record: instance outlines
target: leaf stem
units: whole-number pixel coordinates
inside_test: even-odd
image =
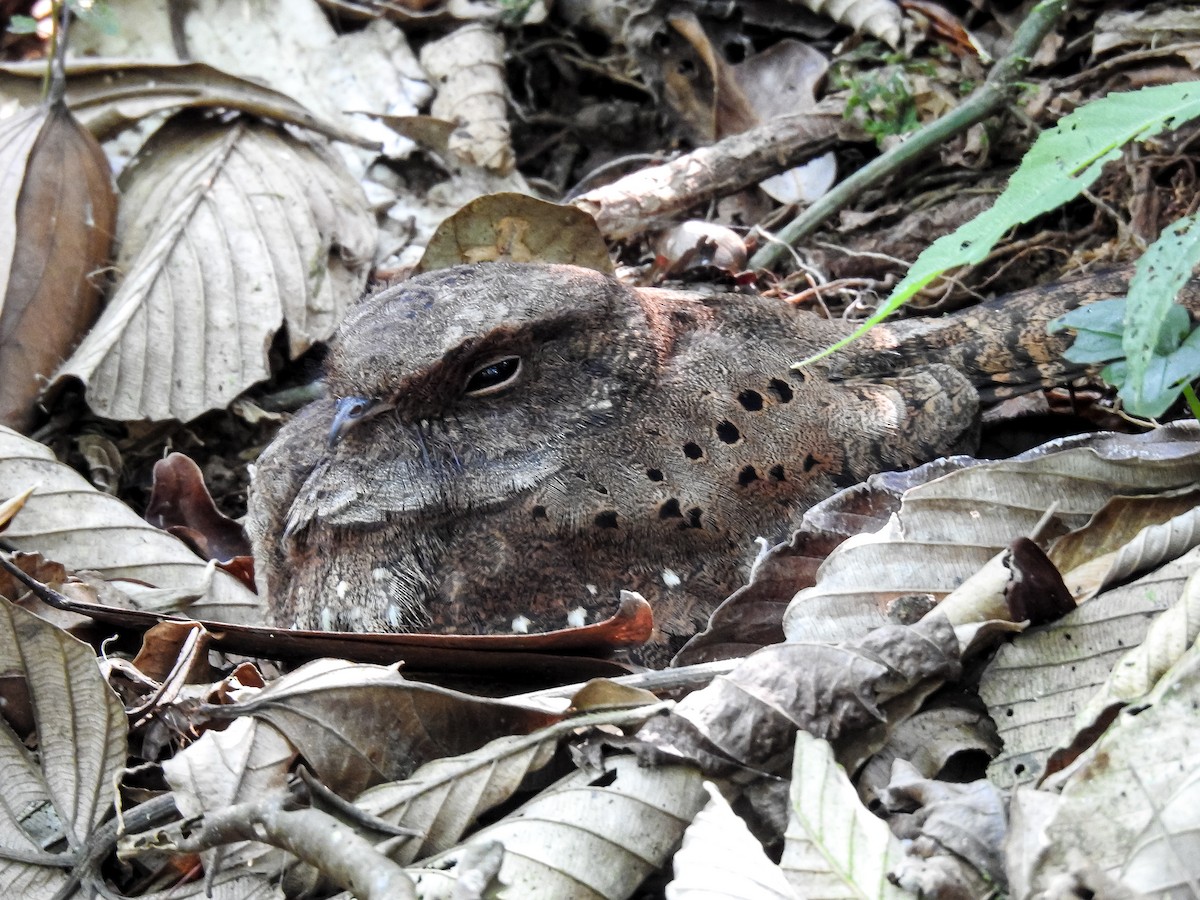
[[[945,141],[992,115],[1005,105],[1028,69],[1034,53],[1069,4],[1069,0],[1041,0],[1033,8],[1015,33],[1008,53],[996,63],[985,82],[974,94],[948,114],[928,124],[890,151],[878,157],[840,183],[794,219],[778,233],[778,239],[761,247],[749,261],[749,269],[768,269],[783,256],[786,247],[793,246],[815,231],[831,217],[852,202],[866,190],[941,147]]]

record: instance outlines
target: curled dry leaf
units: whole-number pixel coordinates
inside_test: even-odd
[[[0,842],[7,852],[0,859],[0,895],[41,900],[73,893],[72,884],[85,895],[98,890],[92,870],[82,864],[91,846],[90,835],[111,812],[117,780],[126,760],[126,718],[123,706],[104,681],[92,649],[30,613],[0,599],[0,671],[25,683],[31,703],[33,734],[15,734],[9,720],[0,720],[0,766],[4,773],[5,803],[0,804]],[[72,879],[83,877],[83,886]]]
[[[722,773],[744,768],[769,772],[784,770],[791,760],[793,740],[798,729],[835,742],[848,742],[886,721],[885,705],[913,692],[924,695],[930,683],[957,677],[959,645],[948,622],[934,617],[914,626],[882,626],[854,644],[800,643],[777,644],[757,651],[727,674],[716,677],[710,685],[685,697],[667,716],[651,721],[638,732],[638,739],[670,756],[696,760],[709,772]]]
[[[795,0],[811,10],[827,16],[835,21],[852,29],[857,33],[865,33],[878,38],[893,48],[899,47],[902,31],[902,17],[899,7],[891,0]]]
[[[365,140],[332,121],[323,120],[286,95],[265,86],[202,63],[148,63],[125,59],[83,59],[66,62],[67,89],[64,100],[71,112],[98,140],[106,139],[156,113],[187,107],[239,110],[259,116],[303,127],[337,140],[360,144]],[[25,105],[33,105],[40,94],[46,63],[40,61],[0,63],[0,92],[18,98]]]
[[[86,384],[88,403],[100,414],[114,419],[189,420],[209,410],[224,408],[241,392],[269,376],[268,351],[275,333],[286,326],[291,357],[331,335],[347,306],[363,288],[376,233],[361,189],[326,150],[265,126],[240,123],[228,128],[184,118],[160,128],[121,178],[124,196],[118,267],[125,275],[99,322],[56,377],[74,376]]]
[[[1046,509],[1058,503],[1044,538],[1054,538],[1081,526],[1115,494],[1173,491],[1200,481],[1200,429],[1182,422],[1141,436],[1094,434],[1053,441],[1012,459],[977,464],[909,488],[893,521],[881,532],[840,545],[822,565],[817,585],[798,592],[784,616],[784,629],[790,639],[841,640],[855,636],[884,621],[888,602],[905,595],[928,593],[940,600],[1018,537],[1032,533]],[[916,473],[940,471],[922,468]]]
[[[196,463],[182,453],[172,453],[154,464],[152,489],[145,514],[146,521],[182,539],[203,559],[227,562],[236,558],[250,558],[251,548],[241,525],[218,510],[205,484],[203,474]]]
[[[8,223],[0,231],[0,423],[24,430],[32,424],[34,401],[53,372],[98,315],[103,270],[108,258],[115,226],[116,206],[107,159],[93,137],[79,125],[61,102],[21,112],[0,123],[0,220]]]
[[[505,81],[504,40],[491,26],[480,23],[468,23],[441,39],[426,44],[421,50],[420,60],[438,87],[431,109],[432,117],[455,121],[458,126],[448,139],[448,148],[460,161],[504,175],[515,169],[515,159],[507,116],[507,87]]]
[[[120,501],[95,489],[73,469],[57,462],[49,448],[0,426],[0,496],[12,496],[36,484],[35,492],[5,533],[5,540],[19,549],[38,552],[74,571],[95,569],[108,579],[126,579],[160,587],[186,589],[200,599],[188,606],[188,613],[218,621],[252,623],[262,620],[257,597],[231,576],[221,571],[211,571],[192,551],[175,538],[150,525]]]
[[[593,218],[578,208],[553,203],[518,193],[503,192],[484,195],[468,203],[442,223],[430,240],[416,271],[420,273],[466,263],[497,261],[556,263],[578,265],[609,274],[614,272],[605,242]]]

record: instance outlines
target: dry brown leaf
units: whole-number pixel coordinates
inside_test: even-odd
[[[1037,830],[1051,840],[1038,856],[1029,877],[1031,892],[1045,891],[1052,883],[1070,885],[1086,860],[1139,896],[1190,897],[1200,873],[1195,841],[1200,829],[1200,798],[1200,733],[1195,712],[1200,700],[1200,650],[1194,646],[1172,668],[1137,709],[1123,712],[1097,743],[1081,758],[1061,785],[1061,798]]]
[[[34,401],[50,376],[95,319],[115,225],[116,206],[107,159],[93,137],[76,122],[64,104],[58,103],[23,111],[0,123],[0,220],[11,224],[0,231],[0,422],[25,431],[32,423]]]
[[[34,485],[36,490],[5,533],[5,540],[19,549],[38,552],[73,571],[96,570],[108,579],[126,579],[148,584],[187,590],[200,600],[188,606],[188,613],[218,621],[252,623],[262,621],[258,598],[229,574],[211,570],[180,541],[147,523],[122,502],[95,489],[73,469],[57,462],[49,448],[0,426],[0,497],[10,497]],[[134,599],[133,585],[126,585]]]
[[[306,128],[336,140],[362,144],[365,139],[333,122],[320,119],[288,96],[257,83],[201,63],[149,63],[126,59],[90,59],[71,60],[64,65],[68,83],[64,101],[80,123],[102,141],[154,114],[183,107],[234,109]],[[45,61],[0,63],[0,92],[18,99],[25,107],[36,104],[45,72]]]
[[[218,510],[204,481],[203,473],[195,462],[181,453],[172,453],[154,464],[152,487],[145,514],[148,522],[180,538],[202,558],[226,562],[241,557],[248,558],[252,554],[249,542],[240,524]]]
[[[575,207],[552,203],[522,194],[505,192],[485,195],[469,202],[440,225],[430,241],[416,271],[420,273],[467,263],[491,261],[533,262],[572,264],[612,274],[613,268],[604,240],[591,216]]]
[[[491,26],[479,23],[468,23],[441,39],[425,44],[420,53],[420,62],[433,78],[438,90],[431,108],[432,117],[454,121],[457,127],[448,139],[448,148],[460,161],[503,175],[514,170],[515,160],[507,114],[507,87],[505,81],[504,40]]]
[[[88,403],[100,414],[114,419],[189,420],[209,410],[224,408],[241,392],[269,376],[268,353],[273,336],[286,324],[291,357],[331,335],[347,306],[361,292],[372,255],[376,231],[361,189],[327,151],[262,125],[236,124],[231,127],[200,123],[183,116],[158,130],[121,178],[124,194],[118,267],[126,275],[97,325],[56,377],[76,376],[86,384]]]
[[[500,737],[469,753],[428,761],[404,781],[383,784],[367,790],[355,800],[355,805],[388,822],[422,831],[422,839],[406,842],[391,855],[404,864],[451,848],[480,815],[511,797],[529,774],[542,768],[551,760],[559,742],[581,728],[601,726],[634,726],[660,707],[639,710],[611,711],[574,717],[529,734]]]

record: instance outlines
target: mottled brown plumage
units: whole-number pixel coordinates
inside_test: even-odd
[[[849,333],[850,327],[757,295],[706,296],[624,286],[592,271],[567,266],[487,264],[433,272],[388,289],[356,306],[340,331],[328,362],[329,399],[312,404],[285,427],[258,463],[249,521],[268,607],[278,625],[343,630],[494,632],[550,630],[611,613],[621,588],[640,591],[651,602],[661,634],[644,658],[657,661],[703,625],[712,608],[741,583],[759,535],[775,541],[813,503],[877,471],[913,465],[972,444],[980,393],[1003,394],[1007,381],[1034,382],[1055,377],[1063,339],[1045,337],[1044,322],[1071,304],[1122,291],[1121,277],[1093,279],[1065,301],[1050,303],[1037,291],[945,320],[879,327],[849,349],[797,373],[790,365]]]

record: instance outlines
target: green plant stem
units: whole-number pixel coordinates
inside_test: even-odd
[[[953,111],[923,127],[909,138],[847,178],[796,217],[778,233],[778,240],[765,244],[749,260],[749,269],[771,268],[783,255],[786,247],[793,246],[811,234],[833,215],[847,206],[864,191],[938,149],[945,141],[994,114],[1007,103],[1018,82],[1028,70],[1033,54],[1069,4],[1069,0],[1041,0],[1033,8],[1015,33],[1009,52],[995,65],[982,86]]]
[[[1200,422],[1200,400],[1191,384],[1188,384],[1183,387],[1183,395],[1187,403],[1194,418]]]

